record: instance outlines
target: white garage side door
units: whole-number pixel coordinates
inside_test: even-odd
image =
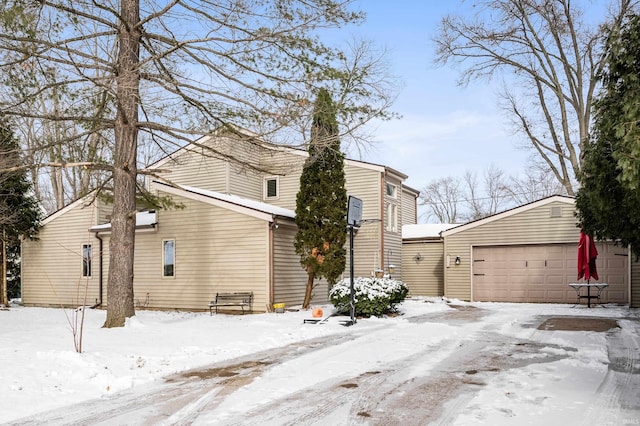
[[[553,244],[551,245],[531,245],[475,247],[473,253],[472,288],[473,300],[478,301],[544,303],[576,303],[576,292],[567,284],[577,282],[577,244]],[[602,294],[603,303],[628,303],[628,291],[627,268],[628,261],[627,250],[609,243],[596,243],[599,254],[596,263],[599,276],[598,282],[605,282],[610,285]]]

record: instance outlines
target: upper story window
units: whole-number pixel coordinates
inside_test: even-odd
[[[396,199],[397,197],[397,186],[393,184],[389,183],[386,183],[385,188],[385,195],[392,198]]]
[[[92,244],[82,244],[82,277],[92,277]]]
[[[390,202],[387,206],[387,217],[386,230],[390,232],[398,232],[398,224],[397,205]]]
[[[277,176],[275,177],[266,177],[264,180],[264,199],[277,199],[279,196],[279,180]]]
[[[163,272],[162,270],[163,277],[175,277],[175,240],[171,239],[172,240],[163,240],[162,244],[163,246],[163,254],[162,252],[163,260]]]

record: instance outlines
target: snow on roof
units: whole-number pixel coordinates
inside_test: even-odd
[[[415,224],[403,225],[402,230],[402,238],[407,239],[430,238],[439,237],[441,232],[459,225],[455,224],[439,223],[437,224]]]
[[[150,211],[136,212],[136,227],[146,227],[151,226],[157,224],[157,216],[155,210]],[[102,231],[111,229],[111,223],[107,223],[100,225],[94,226],[89,229],[92,231]]]
[[[226,194],[183,185],[180,185],[181,188],[187,191],[224,201],[266,213],[291,218],[295,218],[295,212],[291,210],[255,200],[245,198],[233,195]]]

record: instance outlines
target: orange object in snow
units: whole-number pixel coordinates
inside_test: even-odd
[[[312,311],[312,317],[315,318],[321,318],[323,315],[323,310],[320,308],[314,308]]]

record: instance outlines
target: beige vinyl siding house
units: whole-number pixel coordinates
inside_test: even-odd
[[[202,138],[197,142],[201,145],[213,145],[221,152],[228,152],[224,145],[228,144],[241,152],[245,152],[245,159],[261,155],[259,161],[261,172],[250,169],[229,169],[224,161],[208,156],[203,157],[200,153],[201,148],[189,149],[187,148],[149,167],[172,171],[166,175],[173,182],[226,193],[235,193],[226,191],[242,185],[255,187],[253,191],[245,190],[243,194],[253,194],[247,198],[259,199],[266,203],[295,211],[300,178],[304,162],[308,155],[306,151],[286,147],[266,145],[260,147],[251,142],[248,148],[242,149],[243,144],[248,143],[233,138],[223,137],[209,140]],[[369,221],[357,232],[354,249],[357,254],[354,267],[354,271],[357,276],[370,276],[375,269],[386,269],[389,263],[387,258],[390,252],[397,269],[396,276],[401,277],[401,224],[406,223],[414,223],[417,208],[414,190],[405,191],[402,183],[408,176],[387,167],[360,161],[346,159],[344,163],[347,193],[363,200],[363,219]],[[386,199],[383,195],[385,178],[397,186],[397,195],[394,201],[398,206],[396,232],[391,232],[385,229]],[[192,167],[195,160],[189,160],[192,156],[197,159],[198,168],[218,177],[212,170],[227,167],[224,180],[216,178],[214,180],[225,183],[216,185],[204,182],[206,175],[185,172],[181,169]],[[266,197],[266,187],[268,179],[275,181],[277,197]],[[410,212],[403,220],[402,208],[413,201],[413,206],[407,207]],[[248,157],[247,151],[251,153],[252,157]]]
[[[575,303],[577,293],[567,285],[577,280],[577,246],[580,230],[576,227],[574,199],[569,197],[553,196],[490,217],[443,231],[444,243],[445,284],[444,293],[447,297],[478,301],[544,302]],[[607,282],[610,287],[603,292],[603,302],[626,304],[629,296],[628,252],[626,248],[618,248],[612,243],[599,243],[598,269],[600,274],[600,282]],[[456,257],[460,259],[459,264],[455,262]]]
[[[273,303],[284,303],[290,306],[302,303],[306,278],[293,245],[295,233],[294,211],[300,176],[307,153],[301,150],[272,146],[256,140],[253,135],[221,132],[180,149],[149,167],[162,175],[166,182],[148,182],[148,189],[171,197],[184,208],[153,211],[154,223],[140,224],[136,232],[134,283],[135,302],[138,306],[155,309],[205,310],[217,292],[250,291],[254,293],[253,311],[270,310]],[[110,208],[97,201],[95,209],[77,210],[77,203],[48,218],[41,234],[44,238],[38,245],[25,241],[23,245],[23,302],[28,305],[60,304],[61,294],[65,304],[76,305],[75,289],[82,263],[82,241],[91,241],[93,245],[93,270],[101,272],[102,279],[90,278],[90,303],[106,305],[107,301],[107,281],[109,266]],[[372,219],[358,231],[355,242],[357,275],[370,276],[373,270],[384,267],[385,241],[395,244],[391,250],[398,250],[394,238],[383,234],[385,206],[383,192],[385,175],[392,173],[401,195],[405,176],[384,166],[345,159],[346,191],[363,199],[363,219]],[[311,303],[327,303],[328,284],[318,280]],[[40,273],[41,265],[50,265],[54,284],[47,284],[47,277]],[[79,258],[72,262],[69,255],[61,262],[64,251],[73,251]],[[152,214],[140,212],[140,220],[147,220]],[[232,155],[231,161],[222,161],[221,154]],[[213,148],[215,153],[205,150],[204,146]]]
[[[24,241],[22,247],[21,276],[22,282],[28,284],[22,286],[22,299],[24,304],[30,306],[49,306],[58,307],[97,303],[99,296],[99,268],[96,261],[99,251],[99,240],[87,230],[97,224],[98,213],[100,209],[88,204],[92,201],[90,196],[75,202],[45,219],[37,241]],[[92,254],[90,261],[90,272],[85,269],[83,261],[83,249],[84,245],[90,245]]]

